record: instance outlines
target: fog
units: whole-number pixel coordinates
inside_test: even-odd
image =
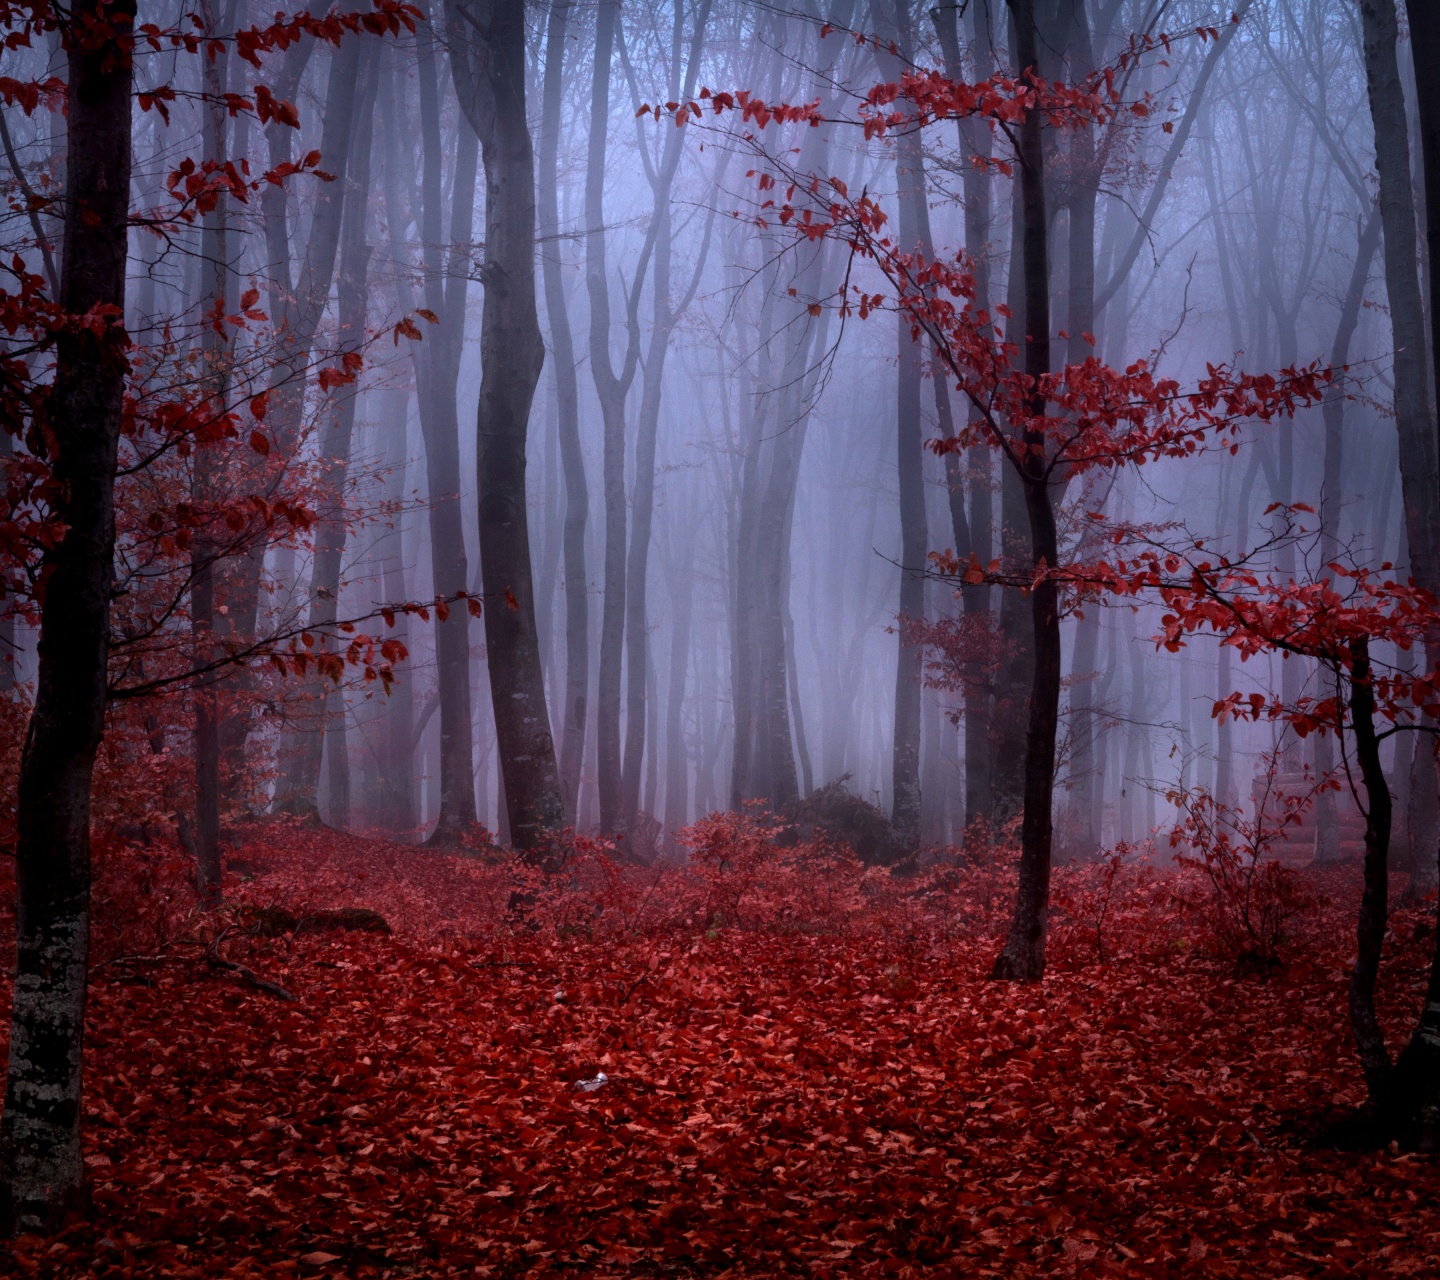
[[[467,110],[479,40],[460,7],[336,44],[304,34],[254,67],[227,40],[265,15],[246,0],[196,10],[196,29],[225,36],[213,60],[142,50],[136,84],[176,91],[135,115],[132,210],[126,314],[140,364],[172,388],[204,338],[222,277],[233,353],[228,393],[239,447],[217,466],[215,482],[305,504],[316,518],[251,532],[216,569],[217,634],[235,647],[345,649],[339,622],[407,647],[316,677],[254,664],[220,684],[224,820],[276,810],[403,841],[467,839],[471,820],[512,842],[495,706],[515,697],[487,627],[532,622],[565,825],[614,838],[625,857],[674,855],[677,834],[703,814],[749,803],[789,816],[821,788],[843,787],[885,815],[904,856],[966,846],[968,833],[1004,831],[1020,814],[1031,644],[1028,593],[999,581],[965,585],[927,557],[948,551],[1004,577],[1030,564],[1024,500],[997,450],[982,443],[944,457],[928,447],[967,419],[954,379],[911,334],[878,267],[834,236],[808,240],[777,219],[787,173],[838,179],[884,208],[902,250],[980,265],[990,305],[1024,313],[1014,125],[940,119],[869,135],[859,124],[867,92],[916,67],[977,81],[1016,66],[1008,8],[992,0],[929,8],[847,0],[783,7],[726,0],[528,5],[524,12],[524,99],[535,166],[535,288],[544,358],[524,438],[523,490],[498,496],[528,519],[529,580],[481,574],[482,311],[500,268],[486,265],[488,160]],[[1265,570],[1306,581],[1331,560],[1410,572],[1396,428],[1394,346],[1358,9],[1332,0],[1215,6],[1152,0],[1061,0],[1036,6],[1044,75],[1071,85],[1110,67],[1122,102],[1102,123],[1044,131],[1053,368],[1094,355],[1120,370],[1140,360],[1186,388],[1227,362],[1258,375],[1318,362],[1344,369],[1334,401],[1243,428],[1229,447],[1086,473],[1052,483],[1063,561],[1101,553],[1102,521],[1239,554],[1276,536],[1291,503],[1300,534],[1261,554]],[[1122,842],[1165,850],[1179,789],[1248,804],[1255,778],[1335,769],[1335,746],[1271,720],[1233,722],[1211,714],[1228,693],[1323,697],[1325,668],[1301,656],[1241,655],[1204,633],[1172,652],[1156,644],[1165,609],[1151,597],[1078,599],[1062,592],[1062,682],[1055,785],[1056,857],[1090,859]],[[10,111],[12,230],[27,235],[22,184],[43,193],[64,181],[64,119]],[[1399,734],[1383,747],[1401,828],[1435,823],[1430,755]],[[229,160],[238,178],[216,218],[172,179],[186,157]],[[744,90],[768,103],[819,104],[818,127],[713,110],[714,94]],[[296,121],[210,111],[206,75],[240,98],[293,104]],[[157,638],[189,616],[189,603],[147,631],[136,585],[116,608],[150,638],[152,667],[180,659]],[[164,691],[163,746],[190,751],[183,684]],[[10,621],[18,683],[34,680],[36,631],[24,611]],[[142,578],[139,518],[119,530],[126,569]],[[1411,61],[1400,64],[1423,210]],[[870,315],[838,310],[839,289],[885,297]],[[495,360],[530,362],[521,325]],[[179,10],[146,0],[139,17],[168,28]],[[6,54],[35,75],[47,49]],[[903,211],[918,187],[928,229]],[[288,479],[255,470],[283,455]]]

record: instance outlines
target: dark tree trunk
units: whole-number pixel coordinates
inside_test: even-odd
[[[456,146],[449,261],[443,255],[439,86],[432,32],[419,29],[422,144],[422,233],[424,244],[426,305],[441,321],[415,352],[421,426],[425,445],[433,583],[436,596],[450,596],[470,585],[460,498],[459,423],[456,387],[464,332],[467,287],[479,145],[473,129],[461,122]],[[440,695],[440,801],[437,823],[427,842],[431,847],[454,844],[476,821],[472,726],[469,613],[459,607],[435,619],[436,661]]]
[[[564,50],[571,0],[553,0],[547,26],[539,184],[542,270],[557,392],[559,442],[565,489],[563,544],[566,622],[566,672],[559,767],[566,820],[574,824],[583,761],[589,684],[589,604],[584,535],[589,511],[588,488],[580,440],[578,388],[574,344],[560,262],[558,187],[558,150],[563,87]]]
[[[1367,86],[1375,139],[1386,278],[1394,353],[1395,408],[1406,532],[1413,575],[1418,584],[1433,593],[1437,587],[1437,470],[1435,433],[1428,400],[1423,314],[1416,249],[1417,236],[1409,158],[1408,126],[1397,63],[1397,18],[1393,0],[1360,0]],[[1383,1111],[1385,1129],[1430,1149],[1440,1143],[1440,943],[1438,939],[1425,1004],[1416,1030],[1386,1083]],[[1427,636],[1427,658],[1436,658],[1435,635]]]
[[[1397,19],[1393,0],[1361,0],[1365,66],[1374,134],[1394,365],[1395,409],[1405,519],[1412,569],[1417,583],[1434,594],[1440,587],[1440,496],[1437,492],[1437,444],[1428,396],[1423,305],[1421,296],[1407,120],[1396,55]]]
[[[1040,113],[1028,111],[1019,128],[1019,149],[1024,260],[1025,371],[1036,387],[1029,408],[1031,420],[1020,434],[1019,451],[1031,542],[1032,566],[1041,575],[1030,591],[1034,660],[1025,753],[1019,885],[1009,936],[992,972],[997,979],[1037,981],[1044,971],[1051,858],[1054,761],[1061,682],[1061,643],[1056,582],[1047,572],[1058,565],[1058,540],[1045,451],[1045,431],[1032,420],[1044,418],[1047,404],[1038,384],[1050,367],[1049,283],[1042,126]],[[1032,0],[1011,0],[1020,67],[1029,72],[1038,66],[1036,23]]]
[[[1440,77],[1435,73],[1440,66],[1440,7],[1431,0],[1406,0],[1419,113],[1419,127],[1424,176],[1425,226],[1432,277],[1440,247]],[[1431,357],[1432,387],[1440,387],[1440,326],[1431,317]]]
[[[1374,725],[1375,704],[1367,637],[1361,636],[1350,643],[1350,706],[1356,758],[1360,766],[1367,797],[1363,894],[1357,922],[1357,955],[1350,978],[1348,999],[1351,1024],[1371,1100],[1382,1098],[1392,1066],[1376,1013],[1374,996],[1387,924],[1388,902],[1388,854],[1393,801],[1381,765],[1379,745]]]
[[[484,285],[477,459],[481,564],[486,604],[484,615],[493,708],[511,839],[521,851],[538,851],[563,824],[563,806],[546,702],[535,621],[525,489],[525,451],[529,414],[545,356],[535,296],[535,167],[525,108],[525,25],[523,0],[497,0],[465,9],[465,0],[448,0],[451,53],[459,100],[481,142],[486,182],[486,240],[482,278]],[[471,17],[485,34],[481,45],[466,17]]]
[[[192,689],[195,786],[193,835],[196,860],[196,890],[203,908],[218,906],[221,892],[222,868],[219,841],[220,815],[220,756],[218,699],[214,680],[202,673]],[[209,525],[214,479],[213,440],[196,439],[192,464],[192,501],[202,516],[192,544],[191,627],[194,670],[204,673],[214,658],[214,588],[215,548]],[[203,259],[211,271],[204,308],[219,307],[222,315],[233,314],[229,246],[227,197],[222,193],[203,223]],[[227,133],[223,95],[228,54],[223,50],[203,61],[206,154],[217,163],[225,160]],[[207,369],[212,414],[223,415],[228,386],[229,341],[221,322],[204,326],[201,340]],[[202,7],[204,23],[211,34],[219,34],[211,4]]]
[[[54,443],[53,468],[59,494],[53,516],[67,531],[44,555],[36,701],[24,744],[17,787],[16,962],[5,1098],[0,1124],[0,1221],[10,1230],[51,1231],[84,1195],[80,1140],[82,1061],[89,927],[91,782],[95,755],[103,735],[115,528],[113,496],[126,367],[124,317],[128,198],[130,189],[132,65],[128,46],[134,4],[79,0],[71,7],[68,40],[68,165],[60,304],[73,317],[110,307],[113,320],[100,331],[80,326],[59,335],[48,413]]]

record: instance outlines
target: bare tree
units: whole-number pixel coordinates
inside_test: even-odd
[[[487,3],[447,0],[448,30],[457,97],[481,144],[486,183],[486,239],[482,278],[485,290],[481,337],[482,377],[477,424],[480,543],[492,701],[511,839],[523,851],[539,850],[563,822],[563,806],[543,682],[535,620],[525,485],[525,449],[529,416],[544,357],[535,293],[536,196],[534,159],[525,106],[525,29],[523,0],[491,0]]]

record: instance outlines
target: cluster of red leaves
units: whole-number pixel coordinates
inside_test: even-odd
[[[1004,905],[969,931],[732,927],[581,930],[492,926],[485,899],[455,873],[461,860],[336,837],[292,841],[277,827],[238,855],[271,864],[247,889],[290,883],[295,907],[340,893],[337,868],[350,875],[350,899],[388,910],[397,934],[230,939],[227,953],[300,997],[286,1005],[206,966],[200,945],[97,971],[91,994],[86,1156],[95,1198],[91,1217],[52,1242],[22,1239],[0,1262],[12,1274],[52,1277],[173,1276],[745,1275],[1246,1276],[1432,1275],[1440,1261],[1440,1174],[1422,1159],[1316,1151],[1302,1136],[1317,1114],[1360,1098],[1344,1025],[1344,965],[1354,882],[1338,877],[1290,967],[1268,981],[1238,980],[1190,946],[1161,875],[1123,867],[1109,917],[1109,963],[1099,964],[1082,911],[1057,926],[1052,976],[1035,988],[984,981]],[[1421,915],[1399,911],[1384,988],[1399,996],[1384,1013],[1395,1028],[1414,1010],[1427,949]],[[1103,868],[1062,876],[1061,908],[1105,888]],[[409,910],[435,908],[423,930],[405,928]]]

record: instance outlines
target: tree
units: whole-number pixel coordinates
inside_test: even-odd
[[[585,536],[589,507],[588,486],[579,433],[579,399],[574,341],[560,263],[558,173],[565,38],[572,6],[571,0],[552,0],[547,24],[540,151],[539,188],[542,274],[557,393],[559,443],[565,484],[565,509],[562,538],[565,587],[566,676],[561,715],[562,733],[559,767],[566,821],[575,822],[588,716],[589,680],[589,618]]]
[[[59,304],[63,311],[46,422],[52,445],[55,517],[65,526],[64,536],[46,552],[36,697],[21,763],[17,847],[17,962],[4,1109],[0,1119],[0,1218],[10,1230],[52,1230],[84,1194],[80,1142],[82,1053],[88,965],[91,777],[104,726],[114,522],[114,486],[126,371],[125,286],[131,159],[130,103],[133,78],[131,32],[135,11],[131,0],[76,0],[64,37],[67,71],[68,162]]]
[[[422,431],[425,443],[434,590],[439,597],[466,587],[469,577],[462,518],[457,387],[464,330],[477,165],[478,141],[463,104],[455,154],[449,260],[443,254],[442,165],[439,80],[433,30],[425,26],[419,32],[422,159],[420,218],[423,247],[426,309],[439,320],[433,334],[414,354]],[[429,839],[434,846],[455,843],[476,820],[472,734],[469,614],[462,610],[438,619],[436,645],[440,726],[440,807],[436,826]],[[452,72],[457,52],[451,50]]]
[[[1053,788],[1061,679],[1059,608],[1060,561],[1052,489],[1093,469],[1116,469],[1164,456],[1190,457],[1205,439],[1236,432],[1243,421],[1270,422],[1319,401],[1327,375],[1316,366],[1255,376],[1218,364],[1189,393],[1139,360],[1120,373],[1093,357],[1051,373],[1042,119],[1060,127],[1110,118],[1122,102],[1110,76],[1077,88],[1047,81],[1032,70],[1039,64],[1033,6],[1016,4],[1014,25],[1025,76],[966,84],[936,72],[905,74],[900,81],[876,86],[867,94],[863,122],[867,136],[972,114],[990,118],[1013,130],[1020,171],[1024,255],[1025,365],[1015,368],[1018,350],[974,304],[975,278],[970,262],[930,260],[889,237],[885,213],[867,192],[852,198],[845,183],[767,155],[771,171],[759,175],[761,193],[783,181],[785,197],[773,217],[806,244],[834,236],[882,273],[916,340],[926,338],[978,413],[978,426],[934,445],[941,453],[965,447],[979,436],[999,452],[1022,488],[1030,529],[1031,560],[1024,572],[994,575],[972,560],[968,567],[948,562],[955,576],[979,582],[992,578],[1023,588],[1030,600],[1034,661],[1026,736],[1020,879],[1009,938],[994,968],[995,978],[1033,981],[1043,974],[1051,849]],[[824,121],[818,104],[768,104],[748,94],[711,95],[715,112],[737,109],[760,126]],[[829,300],[844,317],[856,312],[862,319],[885,308],[886,297],[854,283]],[[761,203],[755,221],[768,228],[770,205]]]
[[[447,0],[448,31],[458,98],[481,144],[486,183],[486,243],[482,276],[485,290],[481,337],[482,376],[477,424],[481,567],[487,607],[484,614],[494,713],[512,842],[526,852],[540,850],[562,824],[563,806],[543,682],[535,623],[525,484],[525,447],[529,416],[544,357],[535,294],[535,169],[525,105],[526,66],[523,0],[492,0],[485,5]]]
[[[597,695],[597,756],[601,830],[616,834],[623,828],[622,757],[620,722],[626,582],[625,403],[638,366],[640,348],[637,312],[646,263],[639,263],[626,301],[624,354],[616,374],[611,353],[612,320],[603,202],[606,167],[611,75],[615,35],[619,19],[619,0],[602,0],[598,6],[585,193],[586,243],[586,281],[590,307],[589,355],[603,422],[602,490],[604,515],[604,581]]]

